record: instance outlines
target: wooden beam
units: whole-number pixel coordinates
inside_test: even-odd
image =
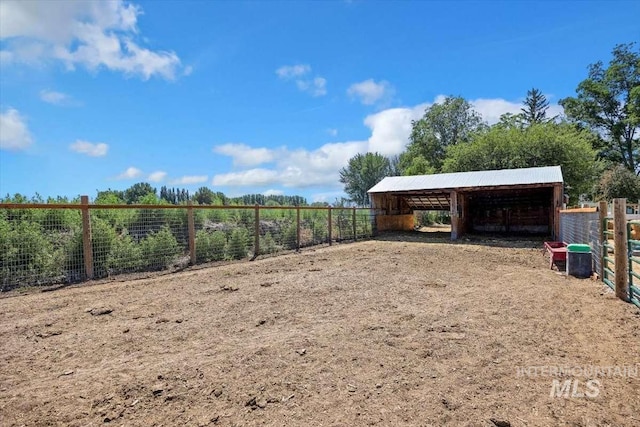
[[[551,225],[552,231],[552,235],[555,240],[559,239],[560,235],[560,210],[562,209],[563,197],[563,188],[562,184],[558,184],[553,187],[553,220]]]
[[[457,240],[459,233],[459,229],[458,204],[457,195],[456,191],[451,191],[450,196],[450,207],[451,229],[451,240]]]
[[[617,297],[628,302],[628,291],[629,287],[628,280],[628,248],[627,231],[626,208],[626,199],[618,198],[614,200],[614,253],[615,275],[615,292]]]
[[[82,214],[82,222],[83,228],[82,232],[83,244],[84,266],[86,279],[90,280],[94,278],[93,260],[92,241],[91,224],[89,208],[88,196],[81,196]]]
[[[190,265],[196,265],[196,254],[195,231],[195,226],[193,206],[191,201],[188,201],[187,215],[188,223],[188,241],[190,257]]]
[[[254,227],[254,254],[252,260],[255,260],[260,254],[260,206],[256,202],[254,216],[255,220]]]

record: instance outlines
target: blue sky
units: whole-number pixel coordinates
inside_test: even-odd
[[[399,154],[406,145],[412,119],[420,118],[426,107],[447,95],[460,95],[471,101],[489,124],[506,112],[518,112],[527,90],[536,86],[548,96],[553,113],[561,113],[557,100],[574,94],[577,84],[586,77],[588,64],[601,60],[608,62],[613,45],[640,40],[640,2],[534,2],[328,1],[324,2],[138,1],[0,1],[0,194],[13,193],[94,197],[96,189],[123,189],[140,181],[195,190],[202,185],[234,196],[247,193],[300,194],[312,201],[332,201],[343,193],[337,172],[357,152],[376,151],[389,155]]]

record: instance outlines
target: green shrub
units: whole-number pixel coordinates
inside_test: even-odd
[[[114,242],[107,261],[108,267],[110,273],[115,273],[136,271],[140,269],[142,264],[142,252],[141,245],[135,243],[128,234],[125,234],[117,238]]]
[[[211,233],[204,230],[201,230],[196,233],[195,241],[196,245],[196,262],[199,263],[224,260],[225,250],[226,239],[224,233],[215,231]]]
[[[260,236],[260,254],[268,254],[276,252],[278,248],[274,239],[270,232],[267,232],[264,236]]]
[[[62,274],[60,252],[56,250],[50,239],[49,240],[39,224],[31,222],[17,222],[13,228],[8,221],[0,220],[0,286],[4,290],[20,285],[50,283],[60,279]]]
[[[226,254],[227,258],[232,260],[237,259],[242,259],[248,257],[248,233],[246,229],[242,228],[235,228],[232,232],[226,248]]]
[[[93,218],[91,226],[93,272],[94,278],[102,278],[108,276],[108,259],[113,245],[117,238],[116,232],[106,221],[99,218]],[[72,237],[67,243],[65,249],[65,270],[68,281],[74,282],[85,278],[83,241],[82,238],[82,232],[77,228]]]
[[[295,221],[287,226],[284,230],[282,234],[282,243],[285,248],[290,249],[297,249],[297,227]]]
[[[166,225],[157,232],[148,235],[140,244],[142,256],[142,264],[147,267],[153,269],[162,269],[166,268],[172,264],[180,252],[179,243]]]

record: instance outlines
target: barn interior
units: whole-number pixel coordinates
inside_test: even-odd
[[[376,212],[376,224],[378,231],[393,230],[414,230],[414,211],[449,211],[451,219],[451,238],[455,240],[463,234],[500,234],[510,236],[532,235],[555,236],[559,234],[559,216],[558,211],[562,204],[563,187],[561,182],[528,183],[509,185],[481,185],[470,187],[416,189],[405,190],[402,185],[395,184],[384,191],[370,191],[372,206]],[[429,180],[434,181],[430,176],[426,176]]]

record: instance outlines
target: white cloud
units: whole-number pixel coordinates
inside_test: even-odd
[[[408,143],[412,128],[412,121],[420,119],[424,115],[425,109],[434,104],[444,102],[445,96],[439,95],[433,101],[409,107],[387,109],[367,116],[364,120],[364,124],[371,132],[366,140],[328,143],[314,150],[280,148],[274,149],[250,147],[243,144],[226,144],[224,149],[215,151],[234,158],[234,165],[251,167],[270,162],[274,163],[273,167],[256,168],[215,175],[211,183],[216,186],[242,187],[261,186],[281,186],[287,188],[298,188],[317,187],[340,188],[339,177],[339,170],[347,164],[349,159],[358,153],[375,152],[388,156],[398,155],[404,151]],[[521,102],[501,99],[483,99],[469,101],[489,124],[497,122],[500,116],[506,112],[519,113],[522,106]],[[321,193],[315,201],[331,201],[343,193],[337,192]],[[561,112],[561,107],[551,104],[548,115],[552,116]],[[255,161],[248,161],[254,155]],[[257,157],[268,160],[260,161]]]
[[[142,11],[139,6],[119,0],[106,1],[94,0],[55,2],[44,0],[27,1],[13,0],[0,1],[0,38],[5,45],[0,58],[4,65],[15,63],[38,64],[48,60],[61,61],[72,71],[79,64],[92,71],[102,68],[122,72],[128,75],[137,75],[146,80],[155,75],[172,80],[182,66],[179,58],[173,51],[151,50],[140,46],[134,39],[140,38],[136,20]]]
[[[500,116],[507,113],[515,114],[519,114],[524,105],[521,101],[510,101],[500,98],[496,98],[490,99],[481,98],[469,101],[475,110],[482,115],[482,118],[490,125],[499,122]],[[564,113],[563,108],[557,104],[550,104],[546,114],[550,118]]]
[[[105,143],[93,143],[86,141],[78,140],[69,146],[72,151],[92,157],[102,157],[106,155],[108,151],[109,146]]]
[[[295,64],[297,65],[283,66],[276,70],[276,74],[283,80],[294,80],[299,90],[310,94],[315,97],[326,95],[327,92],[326,87],[327,80],[319,75],[312,78],[308,76],[312,70],[310,66],[306,64]]]
[[[205,182],[209,179],[207,175],[196,175],[194,176],[183,176],[180,178],[170,181],[174,185],[192,185]]]
[[[268,163],[273,161],[276,155],[276,151],[265,148],[252,148],[244,144],[232,143],[227,143],[213,148],[213,152],[231,157],[232,157],[234,166],[256,166],[264,163]]]
[[[347,90],[347,93],[350,97],[358,99],[363,105],[372,105],[380,101],[388,101],[395,93],[395,91],[389,82],[383,80],[379,82],[375,82],[372,78],[361,82],[352,84]]]
[[[69,96],[63,93],[55,91],[49,90],[42,90],[40,93],[40,97],[42,101],[52,104],[57,105],[63,105],[69,102],[70,98]]]
[[[264,197],[265,196],[281,196],[285,194],[284,191],[280,190],[272,189],[270,189],[263,192]]]
[[[336,199],[349,198],[344,191],[334,191],[332,192],[325,192],[312,194],[311,198],[312,202],[333,203]]]
[[[142,175],[142,171],[139,169],[135,167],[130,167],[126,169],[126,170],[116,177],[116,179],[124,180],[128,179],[132,179],[140,177]]]
[[[326,87],[326,79],[320,77],[316,77],[312,80],[297,80],[296,84],[299,90],[309,93],[314,97],[323,96],[327,94]]]
[[[339,178],[338,170],[346,165],[349,159],[359,152],[366,151],[367,144],[363,141],[352,141],[350,142],[332,143],[326,144],[315,150],[309,151],[304,149],[290,150],[283,148],[273,151],[274,157],[277,153],[276,167],[272,169],[262,168],[257,168],[236,172],[215,175],[212,182],[215,186],[263,186],[280,185],[286,187],[301,188],[336,184]]]
[[[332,128],[330,128],[325,131],[331,136],[334,137],[338,135],[338,129]]]
[[[302,76],[311,72],[311,67],[306,64],[298,64],[294,65],[288,66],[283,66],[277,69],[276,73],[280,78],[285,79],[289,79]]]
[[[416,106],[408,108],[396,108],[388,109],[365,117],[364,124],[371,129],[371,134],[368,140],[368,151],[375,152],[388,156],[392,156],[402,153],[408,143],[412,128],[412,121],[421,118],[429,104],[420,104]]]
[[[147,179],[148,181],[153,182],[161,182],[166,178],[167,174],[166,172],[162,171],[157,171],[150,173]]]
[[[27,127],[26,120],[16,109],[11,108],[4,112],[0,112],[0,149],[15,151],[22,150],[31,145],[33,140],[31,135]]]

